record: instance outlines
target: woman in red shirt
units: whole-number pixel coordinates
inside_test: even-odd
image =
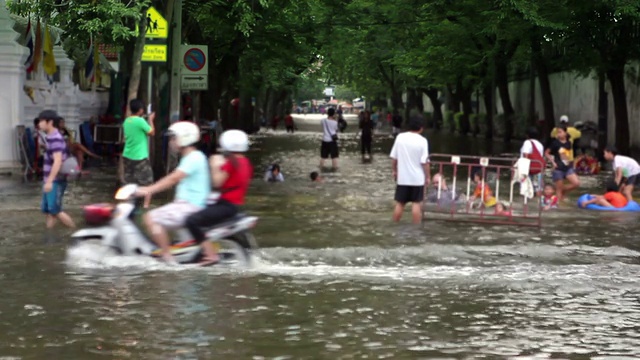
[[[238,212],[238,206],[244,205],[244,201],[253,173],[251,162],[243,155],[249,148],[248,136],[242,130],[228,130],[221,135],[219,142],[224,155],[212,155],[209,161],[213,188],[220,192],[220,197],[215,203],[208,205],[205,209],[193,214],[186,219],[186,226],[196,241],[203,247],[204,255],[201,265],[209,265],[217,263],[219,259],[218,255],[211,242],[206,241],[205,234],[202,228],[210,227],[235,216]]]

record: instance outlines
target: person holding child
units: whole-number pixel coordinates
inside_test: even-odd
[[[573,150],[569,135],[566,126],[559,126],[556,130],[557,137],[551,143],[548,149],[545,150],[545,155],[552,164],[553,168],[552,178],[555,184],[556,190],[556,195],[559,200],[563,200],[567,193],[579,187],[580,183],[579,179],[573,167]],[[563,181],[568,180],[569,184],[565,185]]]
[[[635,185],[640,184],[640,166],[636,160],[626,156],[618,155],[618,152],[616,148],[612,146],[607,146],[604,151],[604,159],[613,163],[614,176],[615,182],[620,188],[620,192],[626,197],[628,201],[632,201],[632,193]]]

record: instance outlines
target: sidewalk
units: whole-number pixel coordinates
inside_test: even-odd
[[[20,176],[13,176],[0,176],[0,195],[6,196],[25,195],[33,194],[34,190],[39,190],[39,186],[41,186],[41,181],[35,181],[23,182],[23,178]]]

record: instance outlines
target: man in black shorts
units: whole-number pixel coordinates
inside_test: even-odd
[[[393,215],[393,221],[398,222],[402,215],[404,208],[407,203],[412,203],[412,217],[414,225],[422,222],[422,202],[424,198],[425,186],[429,184],[430,180],[430,169],[428,163],[429,152],[427,139],[421,135],[423,128],[423,120],[418,116],[411,118],[409,125],[409,132],[400,133],[396,138],[390,156],[392,158],[393,176],[397,183],[395,194],[395,198],[396,204]]]
[[[324,165],[324,160],[331,157],[333,170],[336,170],[338,166],[338,162],[337,162],[339,155],[337,140],[338,135],[338,124],[335,118],[335,108],[329,108],[327,112],[328,117],[321,120],[321,125],[323,130],[323,134],[321,146],[321,153],[320,168],[322,169]]]

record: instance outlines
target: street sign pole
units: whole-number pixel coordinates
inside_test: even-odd
[[[147,93],[147,107],[151,106],[153,97],[152,95],[153,75],[153,64],[149,62],[148,67],[148,72]]]
[[[170,122],[172,123],[180,119],[181,83],[180,71],[182,59],[181,55],[181,44],[182,36],[181,32],[182,22],[182,0],[175,0],[173,19],[175,20],[175,26],[172,27],[172,42],[171,57],[172,61],[171,65],[170,108]]]

